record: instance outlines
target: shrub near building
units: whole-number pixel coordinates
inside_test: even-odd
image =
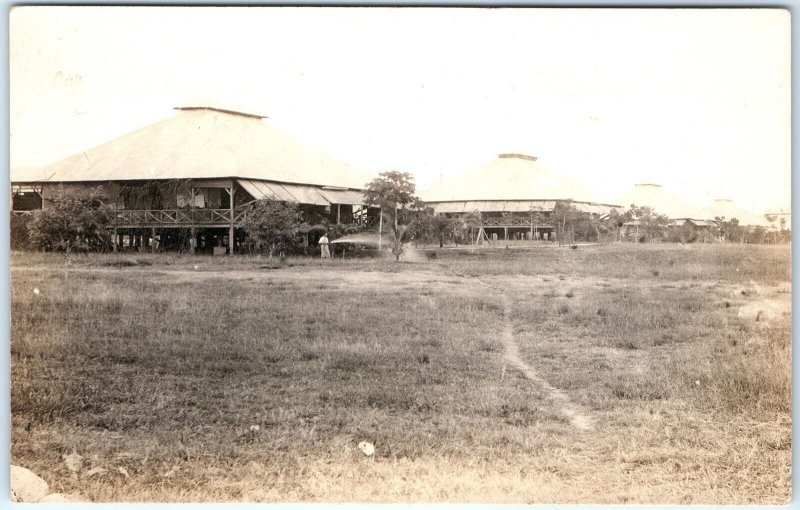
[[[100,188],[95,188],[82,195],[69,194],[59,190],[53,198],[49,200],[46,208],[35,212],[27,226],[31,245],[45,251],[56,251],[68,254],[72,252],[99,252],[111,250],[111,226],[113,218],[113,210],[100,199]]]

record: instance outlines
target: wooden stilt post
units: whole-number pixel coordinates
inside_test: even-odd
[[[379,220],[378,241],[378,250],[380,251],[382,247],[382,219],[383,215],[382,212],[382,208],[380,208],[379,211]]]
[[[235,185],[233,180],[231,180],[230,185],[229,193],[230,197],[230,214],[229,237],[229,255],[234,255],[234,248],[235,244],[234,239],[235,232],[234,227],[234,201]]]
[[[533,215],[531,215],[530,220],[530,234],[531,240],[534,240],[534,226]]]
[[[116,193],[116,189],[109,185],[109,188],[113,188],[114,204],[114,222],[118,221],[118,194]],[[113,244],[112,249],[115,254],[118,250],[118,235],[116,225],[113,228]]]
[[[194,211],[195,205],[195,196],[196,190],[191,181],[190,182],[190,208],[191,222],[192,224],[190,228],[190,251],[192,255],[196,255],[196,233],[194,225],[195,219]]]
[[[341,224],[340,219],[340,204],[337,203],[337,212],[336,221],[337,225],[340,224]]]
[[[151,247],[151,253],[155,253],[156,251],[156,242],[157,244],[156,237],[156,229],[154,225],[151,229],[152,244]]]

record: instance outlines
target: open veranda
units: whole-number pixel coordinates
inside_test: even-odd
[[[790,249],[786,246],[617,245],[432,251],[405,262],[380,259],[342,260],[190,257],[172,255],[76,256],[12,253],[12,462],[40,474],[55,491],[81,495],[96,502],[121,501],[652,503],[785,503],[790,499],[791,411]],[[77,471],[62,460],[75,452],[84,460]],[[369,457],[357,446],[363,441],[375,446]]]

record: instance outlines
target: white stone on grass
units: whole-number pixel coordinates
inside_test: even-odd
[[[12,501],[27,503],[37,502],[43,498],[48,494],[48,483],[30,470],[19,466],[10,465],[10,479],[11,495]]]
[[[375,450],[374,446],[372,443],[365,441],[361,441],[358,445],[359,450],[367,457],[373,457]]]

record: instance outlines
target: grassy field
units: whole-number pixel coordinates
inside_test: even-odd
[[[64,257],[12,253],[12,462],[38,472],[57,492],[80,493],[95,501],[242,501],[596,503],[787,503],[791,494],[791,381],[790,253],[788,247],[750,246],[613,245],[592,247],[437,251],[435,257],[397,264],[387,260],[291,260],[284,267],[268,259],[180,257],[167,255]],[[61,459],[74,451],[85,459],[81,470],[73,475]],[[360,441],[372,441],[377,452],[368,459],[356,447]]]

